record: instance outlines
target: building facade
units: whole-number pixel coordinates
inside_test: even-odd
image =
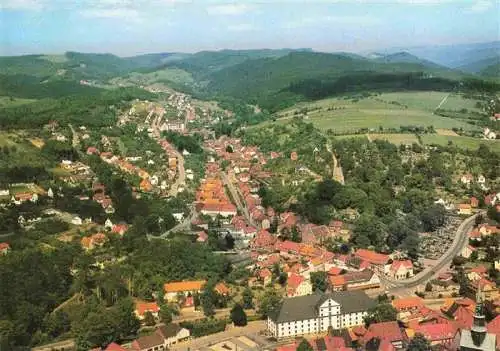
[[[375,305],[375,302],[362,291],[354,291],[350,292],[336,292],[328,294],[315,294],[285,299],[280,308],[268,317],[267,325],[269,334],[277,338],[293,337],[302,335],[318,333],[327,331],[329,327],[336,329],[342,329],[363,324],[363,319],[367,314],[368,309]]]

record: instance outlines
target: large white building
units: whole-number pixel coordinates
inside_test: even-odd
[[[367,310],[375,305],[375,301],[368,297],[364,291],[342,291],[328,294],[316,294],[285,299],[280,308],[268,317],[267,327],[270,334],[277,338],[282,338],[324,332],[330,327],[334,329],[341,329],[364,324],[363,318],[367,315]]]

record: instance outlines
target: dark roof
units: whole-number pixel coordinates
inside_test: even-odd
[[[153,334],[141,337],[135,340],[132,346],[136,349],[142,350],[152,348],[159,345],[163,345],[164,339],[159,335],[155,333]],[[136,346],[137,344],[138,348],[134,346]]]
[[[172,337],[176,336],[178,333],[182,328],[177,324],[173,323],[169,323],[169,324],[161,326],[157,329],[157,333],[158,333],[166,339]]]
[[[345,279],[348,283],[352,283],[369,281],[372,277],[374,273],[370,270],[369,269],[365,269],[365,270],[357,272],[351,272],[347,273],[344,275]]]
[[[317,318],[319,306],[328,299],[332,299],[341,305],[341,312],[342,314],[366,311],[375,305],[375,301],[368,297],[364,291],[342,291],[326,294],[321,294],[317,293],[310,295],[303,296],[285,299],[280,307],[273,313],[269,317],[274,321],[278,323]]]
[[[317,294],[302,296],[292,298],[288,298],[284,300],[279,308],[274,311],[269,317],[276,322],[285,322],[299,320],[312,319],[317,317],[317,313],[316,306],[321,299],[323,295],[315,293]]]

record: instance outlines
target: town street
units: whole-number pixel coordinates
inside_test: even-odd
[[[397,290],[412,288],[425,283],[432,278],[442,269],[451,263],[454,257],[458,255],[462,250],[464,246],[468,243],[468,234],[474,225],[476,217],[480,214],[479,213],[464,220],[458,228],[452,244],[445,254],[438,259],[435,266],[429,267],[412,277],[404,280],[396,280],[380,275],[381,280],[391,293],[395,293],[399,291]]]

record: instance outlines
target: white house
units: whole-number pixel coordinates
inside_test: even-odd
[[[395,260],[390,266],[389,270],[388,275],[394,278],[395,279],[405,279],[413,276],[413,265],[411,261],[409,260]]]
[[[81,218],[77,216],[76,216],[72,218],[72,222],[70,222],[74,225],[82,225],[83,222]]]
[[[330,326],[334,329],[342,329],[364,324],[363,319],[367,314],[368,309],[374,306],[375,302],[362,291],[351,291],[347,292],[336,292],[329,294],[315,294],[285,299],[283,303],[279,309],[270,314],[267,321],[267,326],[268,332],[276,338],[282,338],[326,332]]]
[[[472,253],[476,251],[476,248],[475,248],[470,245],[466,245],[462,250],[461,252],[461,256],[465,257],[463,258],[469,259],[472,254]]]
[[[175,212],[177,213],[172,213],[172,215],[175,219],[176,221],[181,222],[184,218],[184,213],[182,212]]]
[[[190,336],[190,332],[188,329],[180,327],[179,325],[174,323],[169,323],[171,324],[160,326],[156,332],[164,338],[164,343],[166,347],[168,347],[182,341],[187,340]]]
[[[109,218],[107,219],[106,220],[104,225],[105,229],[111,230],[113,228],[113,224],[111,220]]]

